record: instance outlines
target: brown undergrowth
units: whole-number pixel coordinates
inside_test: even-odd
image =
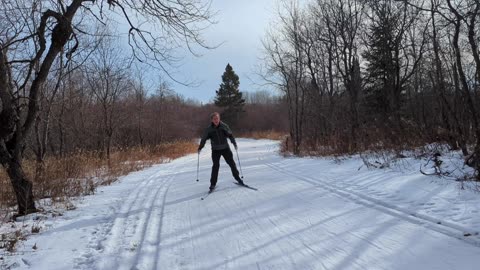
[[[62,202],[69,201],[69,198],[84,195],[93,194],[97,186],[109,184],[113,183],[118,177],[150,166],[154,164],[164,163],[187,154],[196,152],[197,144],[191,141],[178,141],[176,142],[166,143],[151,147],[136,147],[125,149],[116,149],[111,152],[110,159],[100,158],[101,154],[96,151],[79,151],[66,157],[47,157],[40,168],[35,160],[24,160],[23,166],[28,178],[33,181],[34,191],[34,195],[36,199],[50,198],[52,202]],[[0,170],[0,213],[6,209],[15,206],[16,201],[11,186],[10,181],[4,170]]]
[[[267,130],[269,131],[261,131],[247,132],[241,133],[238,137],[250,138],[257,139],[261,139],[280,140],[284,140],[287,135],[285,132],[280,132],[272,130]]]

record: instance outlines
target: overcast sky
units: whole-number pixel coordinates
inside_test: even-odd
[[[174,83],[170,85],[176,92],[188,98],[193,98],[204,103],[213,100],[215,93],[221,82],[221,77],[228,62],[240,78],[240,88],[241,92],[261,90],[252,80],[260,83],[255,75],[257,70],[256,66],[261,56],[261,41],[269,24],[273,18],[276,0],[212,0],[212,10],[218,12],[214,20],[218,22],[206,30],[204,36],[205,40],[212,44],[224,43],[218,48],[208,51],[203,50],[200,59],[187,54],[182,65],[175,73],[184,75],[187,80],[195,80],[201,83],[199,87],[187,87]]]

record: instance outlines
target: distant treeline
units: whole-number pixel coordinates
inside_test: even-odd
[[[198,138],[205,127],[210,123],[209,116],[210,112],[222,110],[211,104],[201,104],[197,101],[185,98],[176,93],[165,84],[161,84],[157,89],[148,90],[142,82],[142,78],[137,77],[126,69],[117,69],[113,66],[93,67],[84,66],[88,73],[78,70],[63,78],[57,90],[53,89],[56,84],[55,80],[47,83],[46,87],[51,87],[50,96],[45,95],[41,99],[40,113],[36,121],[34,132],[29,137],[28,149],[30,153],[27,158],[43,159],[45,155],[64,156],[79,150],[94,150],[107,159],[112,148],[123,148],[141,146],[153,146],[172,141]],[[241,118],[234,132],[238,134],[271,130],[287,133],[288,126],[286,104],[282,99],[261,91],[254,93],[245,92],[247,101]]]

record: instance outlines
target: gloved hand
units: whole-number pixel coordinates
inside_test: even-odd
[[[234,146],[235,150],[238,150],[238,146],[235,144]]]
[[[202,149],[202,148],[199,147],[198,149],[198,153],[200,153]]]

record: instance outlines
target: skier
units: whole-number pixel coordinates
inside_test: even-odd
[[[235,139],[229,127],[226,123],[220,121],[220,115],[218,112],[214,112],[210,115],[211,123],[205,130],[200,142],[198,149],[199,155],[208,138],[211,142],[212,152],[212,158],[213,164],[211,174],[209,191],[214,191],[217,181],[219,168],[220,166],[220,156],[223,156],[225,160],[230,167],[234,178],[240,185],[244,185],[244,183],[239,176],[239,172],[234,161],[232,152],[227,141],[228,137],[234,146],[237,151],[238,148]]]

